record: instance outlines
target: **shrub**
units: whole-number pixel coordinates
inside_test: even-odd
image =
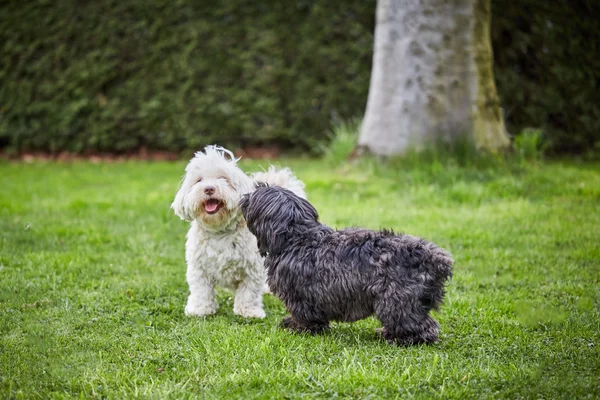
[[[497,85],[509,130],[513,133],[517,133],[528,127],[535,127],[543,130],[554,151],[569,152],[580,152],[600,149],[600,65],[598,55],[600,51],[600,25],[596,22],[600,12],[600,3],[591,0],[547,2],[534,0],[511,2],[492,0],[492,37]]]
[[[184,1],[134,1],[100,0],[91,2],[34,0],[27,2],[10,1],[1,6],[0,41],[2,48],[0,66],[0,103],[2,107],[0,125],[0,146],[16,151],[31,150],[84,152],[89,151],[127,152],[142,147],[171,150],[194,149],[214,141],[231,146],[270,143],[307,148],[324,139],[332,114],[345,119],[363,113],[367,94],[371,59],[374,1],[342,3],[325,1],[263,2],[228,0],[216,3]]]
[[[514,147],[517,157],[522,160],[535,161],[539,161],[542,157],[544,152],[547,147],[547,143],[544,142],[543,134],[541,130],[537,129],[527,128],[522,131],[515,139],[514,143]]]

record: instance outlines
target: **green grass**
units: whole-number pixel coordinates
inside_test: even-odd
[[[424,237],[452,251],[456,260],[454,278],[449,286],[445,306],[435,315],[441,326],[441,340],[436,345],[402,348],[385,344],[373,333],[379,322],[372,318],[352,324],[335,323],[326,335],[313,337],[288,333],[276,327],[285,310],[277,299],[265,295],[267,318],[261,321],[246,320],[232,314],[232,293],[221,291],[218,315],[204,319],[186,318],[182,313],[187,294],[183,246],[187,226],[168,209],[186,163],[143,163],[100,164],[0,163],[0,398],[101,398],[335,398],[598,398],[600,394],[600,245],[600,165],[558,161],[527,164],[462,165],[451,160],[434,160],[426,163],[395,161],[386,164],[368,160],[350,166],[326,160],[279,160],[280,165],[289,165],[307,185],[308,196],[319,211],[323,222],[335,226],[386,227]],[[243,169],[251,171],[268,162],[242,162]]]

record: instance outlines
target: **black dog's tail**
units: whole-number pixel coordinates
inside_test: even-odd
[[[433,268],[436,272],[438,276],[444,280],[450,279],[452,276],[452,268],[454,261],[450,253],[444,249],[441,248],[431,243],[427,243],[432,247],[431,252],[431,256],[429,262]]]
[[[405,269],[412,282],[413,278],[417,284],[425,290],[421,293],[431,309],[436,309],[442,303],[444,292],[444,288],[446,281],[452,277],[452,266],[454,261],[450,253],[434,244],[423,239],[407,235],[401,235],[397,237],[396,257],[395,262]]]
[[[396,261],[405,268],[410,270],[417,269],[425,269],[432,275],[441,280],[445,280],[451,278],[452,274],[452,267],[454,260],[449,252],[432,243],[420,238],[408,235],[399,235],[395,237],[396,251]]]
[[[454,261],[450,253],[432,243],[425,242],[426,249],[422,267],[426,268],[433,276],[430,282],[426,284],[423,296],[424,304],[433,309],[438,309],[443,302],[445,291],[445,284],[452,276],[452,266]]]

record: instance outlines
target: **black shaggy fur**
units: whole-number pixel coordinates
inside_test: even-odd
[[[443,301],[445,281],[451,277],[453,260],[448,252],[422,239],[385,230],[380,232],[356,228],[336,230],[318,223],[318,213],[310,203],[286,189],[259,185],[255,191],[244,196],[240,203],[250,231],[257,237],[260,252],[266,256],[265,265],[268,270],[268,283],[271,291],[281,299],[291,315],[283,319],[282,326],[297,331],[317,333],[328,328],[330,320],[352,322],[375,314],[382,323],[381,335],[389,342],[406,345],[435,342],[438,337],[438,324],[429,314],[430,310],[436,309]]]

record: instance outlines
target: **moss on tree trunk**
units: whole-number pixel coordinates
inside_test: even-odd
[[[493,57],[490,36],[491,14],[490,0],[474,0],[473,50],[477,83],[476,111],[473,116],[473,133],[476,146],[493,151],[497,151],[508,146],[509,142],[502,115],[493,73]]]

